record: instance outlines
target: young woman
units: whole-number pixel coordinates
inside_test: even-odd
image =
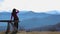
[[[19,19],[17,15],[19,12],[20,11],[14,8],[12,11],[11,16],[11,21],[13,18],[14,22],[14,27],[15,27],[17,28],[16,32],[17,30],[18,32],[18,25]],[[14,28],[14,30],[15,30],[15,29]]]
[[[19,12],[20,11],[14,8],[12,11],[11,15],[11,19],[12,21],[13,19],[14,23],[11,22],[8,23],[8,27],[6,33],[7,34],[8,34],[8,33],[10,30],[10,24],[9,23],[11,23],[13,25],[13,29],[15,30],[13,30],[12,34],[16,34],[18,30],[18,25],[19,19],[17,15]],[[15,27],[16,28],[14,28],[14,27]]]

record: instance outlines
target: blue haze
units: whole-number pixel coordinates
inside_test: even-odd
[[[18,15],[20,22],[19,23],[19,27],[22,26],[23,26],[25,30],[34,28],[38,27],[42,27],[50,25],[54,25],[60,22],[60,14],[56,13],[58,14],[54,13],[56,14],[44,13],[36,13],[31,11],[27,12],[21,11]],[[11,14],[12,13],[6,12],[0,12],[0,20],[10,20]],[[6,25],[7,27],[7,23],[2,23],[1,21],[0,26],[1,31],[3,30],[1,29],[5,30],[7,28]],[[6,28],[4,29],[5,26]]]

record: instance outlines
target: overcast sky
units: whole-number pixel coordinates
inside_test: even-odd
[[[19,10],[29,10],[27,11],[31,10],[36,12],[41,11],[39,12],[44,11],[42,12],[53,10],[60,10],[60,0],[0,0],[0,10],[13,10],[11,9],[15,8]]]

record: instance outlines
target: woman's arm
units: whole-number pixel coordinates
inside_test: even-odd
[[[19,10],[16,10],[16,13],[19,13]]]

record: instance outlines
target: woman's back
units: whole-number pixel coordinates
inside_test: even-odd
[[[12,13],[12,18],[13,16],[14,20],[19,20],[18,16],[17,15],[18,11],[17,13],[15,8]]]

